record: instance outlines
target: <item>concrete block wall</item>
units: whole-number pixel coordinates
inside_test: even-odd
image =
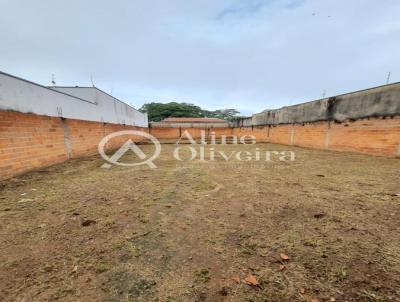
[[[255,114],[251,117],[238,120],[235,124],[236,127],[289,124],[308,123],[322,121],[330,121],[343,122],[347,120],[356,120],[371,117],[387,117],[400,115],[400,82],[382,86],[331,97],[272,110],[266,110],[260,113]]]
[[[138,127],[71,119],[61,119],[63,118],[0,110],[0,180],[12,177],[34,169],[42,168],[47,166],[65,161],[69,159],[91,155],[98,152],[98,145],[101,139],[105,136],[116,131],[125,130],[141,130],[147,132],[147,128],[142,128]],[[126,137],[121,137],[112,141],[106,148],[113,149],[117,148],[126,141]],[[136,142],[143,139],[132,135],[131,139]]]

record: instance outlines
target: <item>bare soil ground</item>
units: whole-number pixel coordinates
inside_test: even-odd
[[[247,162],[225,161],[220,155],[213,161],[176,162],[171,155],[174,145],[164,145],[162,155],[156,162],[158,169],[150,169],[146,166],[100,169],[104,161],[97,156],[71,161],[0,183],[0,301],[272,301],[400,301],[400,160],[345,153],[312,150],[268,144],[254,145],[232,145],[216,147],[228,152],[232,150],[292,150],[296,152],[296,161]],[[284,253],[289,259],[281,259]]]

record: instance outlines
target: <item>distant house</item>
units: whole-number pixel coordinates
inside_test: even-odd
[[[181,117],[170,117],[165,119],[160,122],[154,122],[150,123],[151,127],[167,127],[178,128],[182,127],[191,128],[189,127],[196,128],[225,128],[229,126],[229,124],[226,120],[215,118],[203,118]]]

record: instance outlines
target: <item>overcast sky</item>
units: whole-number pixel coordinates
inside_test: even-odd
[[[197,104],[206,109],[236,108],[247,114],[319,98],[326,92],[328,96],[384,84],[390,70],[392,82],[400,81],[400,0],[144,0],[118,1],[0,0],[0,70],[48,86],[54,73],[57,85],[72,85],[89,86],[91,74],[96,86],[137,107],[148,101],[183,101]]]

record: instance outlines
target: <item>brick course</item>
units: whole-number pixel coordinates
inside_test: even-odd
[[[186,130],[196,139],[200,139],[200,130],[205,130],[207,136],[212,130],[217,136],[233,134],[237,136],[250,135],[256,136],[257,142],[267,142],[319,149],[323,149],[339,151],[347,151],[381,156],[396,157],[400,157],[400,117],[392,117],[390,118],[370,118],[340,123],[324,121],[319,122],[287,125],[259,126],[235,128],[216,128],[210,129],[188,128],[183,128],[180,130],[176,128],[151,128],[149,132],[162,141],[168,139],[171,141],[175,141],[179,138],[179,134]]]
[[[61,118],[45,116],[8,111],[0,111],[0,180],[9,178],[31,170],[40,168],[65,161],[70,158],[75,158],[95,154],[97,153],[98,144],[104,136],[113,132],[121,130],[133,130],[135,129],[144,130],[137,127],[86,121],[69,119],[63,121]],[[125,141],[122,137],[111,141],[109,148],[116,148]],[[71,149],[69,153],[66,143],[65,131],[67,131]],[[130,137],[136,142],[142,138],[134,137]]]
[[[0,111],[0,179],[6,179],[25,172],[68,160],[68,159],[90,155],[97,153],[98,144],[103,137],[116,131],[137,129],[148,132],[162,141],[176,141],[186,129],[195,139],[200,139],[201,128],[142,128],[120,125],[69,119],[64,120],[60,118],[6,111]],[[355,152],[381,156],[395,157],[400,155],[400,117],[392,117],[390,118],[371,118],[339,123],[325,121],[312,123],[287,125],[245,127],[239,128],[219,128],[205,129],[207,136],[213,131],[217,137],[224,135],[255,135],[257,142],[267,142],[320,149]],[[127,137],[119,137],[108,143],[107,148],[112,149],[117,148],[125,142]],[[134,141],[140,141],[142,137],[129,137]]]

